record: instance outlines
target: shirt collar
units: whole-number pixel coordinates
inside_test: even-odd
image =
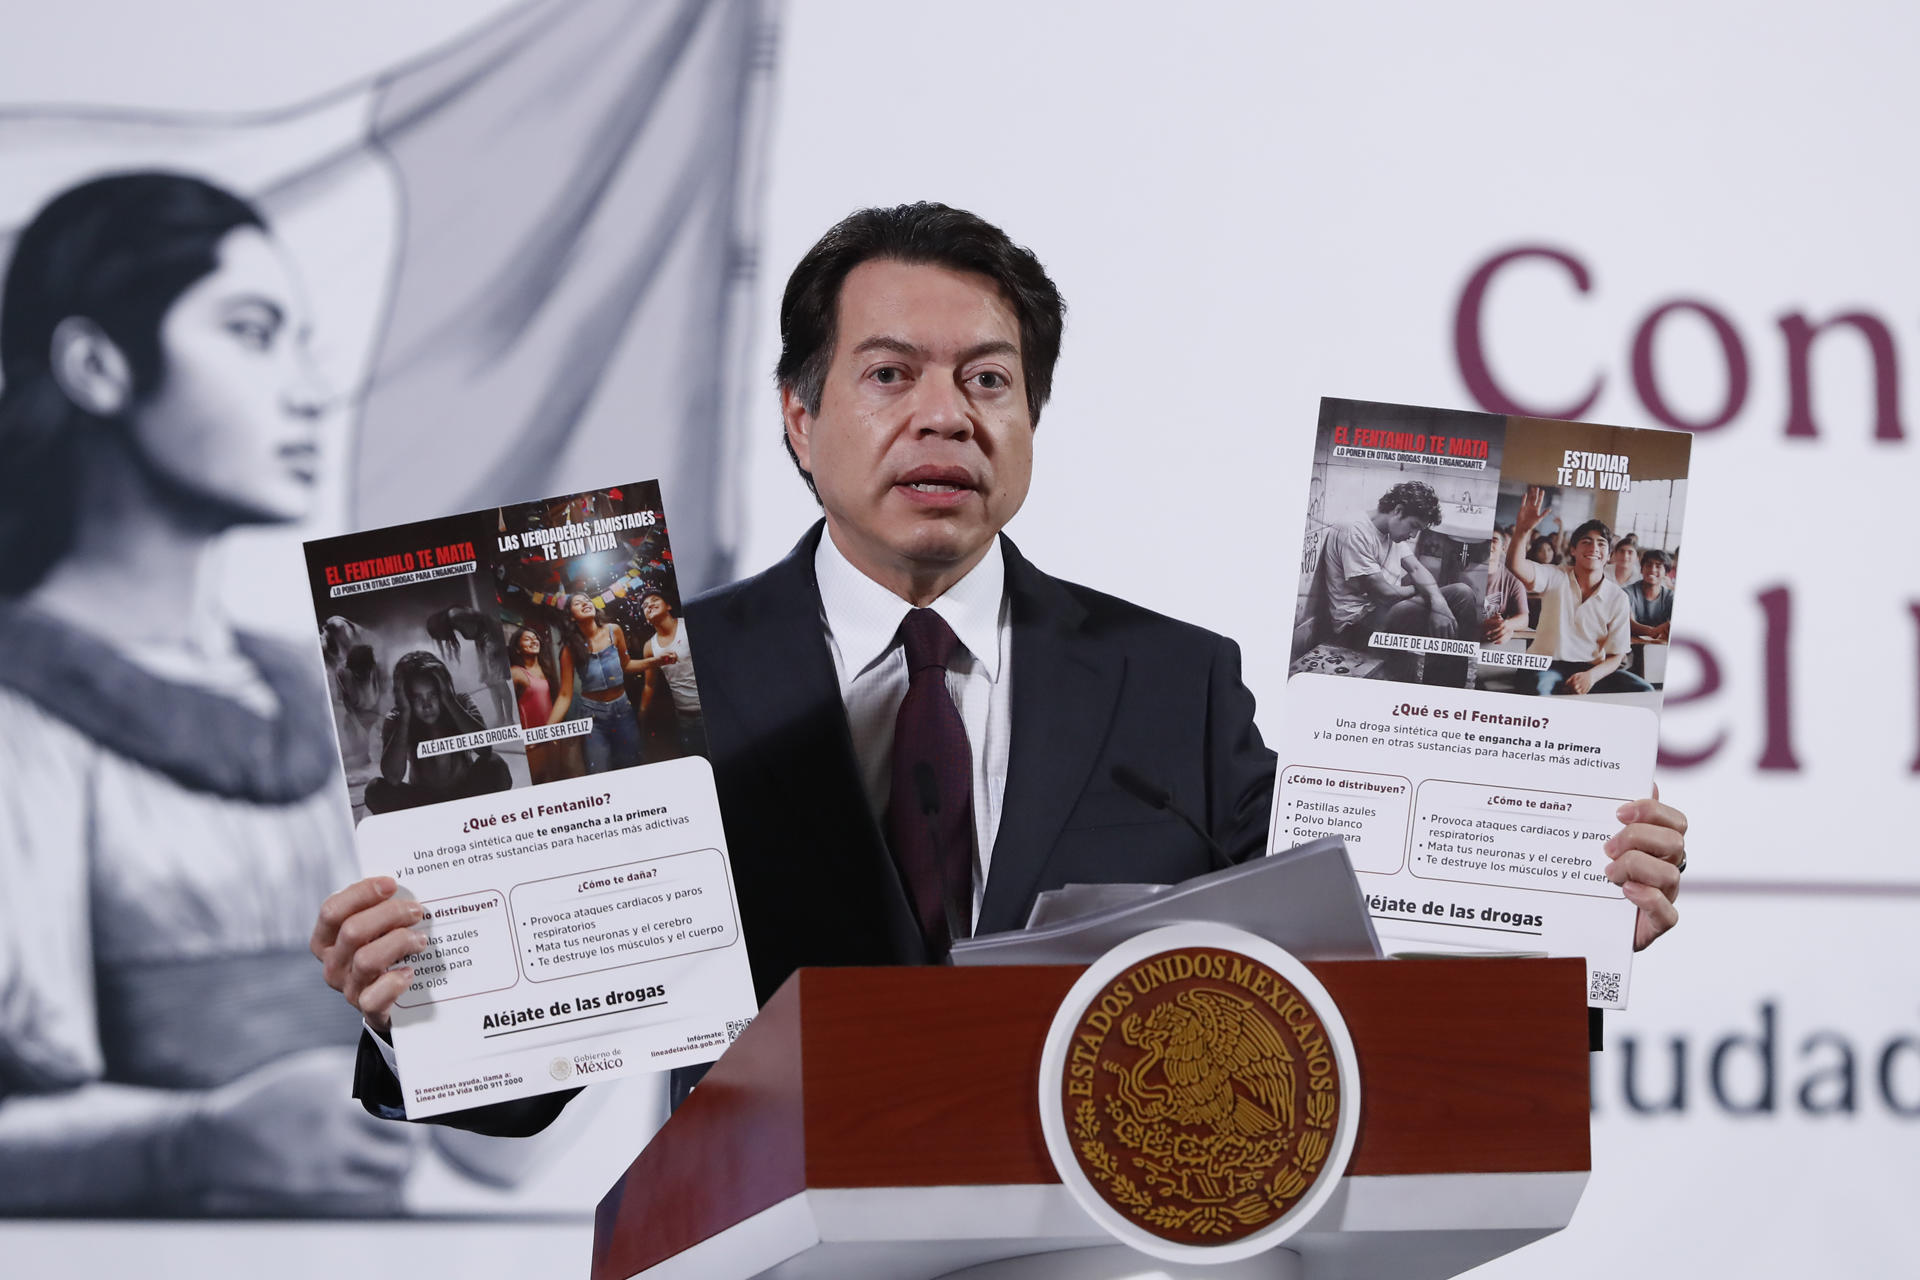
[[[858,675],[886,656],[896,641],[899,625],[912,606],[853,566],[835,545],[830,532],[823,530],[815,557],[815,573],[828,632],[848,674]],[[997,535],[978,564],[929,606],[946,621],[992,683],[998,681],[1000,653],[998,630],[1005,583],[1005,561]]]

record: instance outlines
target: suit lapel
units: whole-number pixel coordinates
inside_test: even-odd
[[[747,745],[762,774],[773,781],[786,812],[828,834],[818,843],[832,852],[832,865],[820,868],[826,883],[881,883],[890,916],[885,929],[898,946],[924,947],[904,888],[867,803],[825,631],[813,560],[824,525],[817,523],[787,557],[725,603],[725,625],[694,631],[694,644],[721,651],[713,668],[727,674],[701,693],[725,704],[730,718],[747,729],[737,739]]]
[[[1089,781],[1109,729],[1125,672],[1125,661],[1084,633],[1085,610],[1059,582],[1038,571],[1003,538],[1012,628],[1012,731],[1006,787],[977,933],[1019,928],[1063,824]]]

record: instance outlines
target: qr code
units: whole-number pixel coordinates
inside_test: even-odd
[[[1609,1004],[1617,1002],[1620,998],[1622,979],[1621,973],[1594,970],[1590,974],[1589,1004]]]
[[[752,1018],[745,1019],[729,1020],[726,1025],[726,1032],[728,1043],[734,1042],[750,1023]]]

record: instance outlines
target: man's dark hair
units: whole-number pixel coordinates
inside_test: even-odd
[[[1427,484],[1415,480],[1395,485],[1379,498],[1377,510],[1381,512],[1397,511],[1414,517],[1429,527],[1441,524],[1442,513],[1435,491]]]
[[[1669,561],[1665,552],[1656,548],[1646,550],[1640,557],[1643,565],[1650,563],[1656,564],[1664,568],[1668,565]]]
[[[817,414],[837,337],[838,302],[845,278],[858,265],[876,259],[937,266],[982,275],[994,282],[1018,317],[1027,404],[1031,421],[1036,427],[1049,396],[1064,323],[1065,303],[1035,255],[979,216],[938,203],[925,202],[855,211],[827,231],[803,257],[788,279],[780,310],[781,353],[775,375],[780,389],[793,392],[810,414]],[[815,486],[787,440],[787,449],[811,490]]]
[[[1590,519],[1574,529],[1566,544],[1569,550],[1590,533],[1597,532],[1606,542],[1610,553],[1614,540],[1612,529],[1604,522],[1597,519]]]

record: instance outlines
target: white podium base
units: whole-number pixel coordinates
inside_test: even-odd
[[[641,1272],[633,1280],[709,1280],[725,1276],[788,1280],[992,1280],[1187,1277],[1114,1243],[1060,1184],[1039,1185],[822,1189],[799,1193]],[[1589,1178],[1587,1172],[1348,1177],[1309,1222],[1281,1247],[1300,1256],[1284,1263],[1279,1248],[1246,1263],[1270,1268],[1243,1272],[1226,1263],[1191,1272],[1208,1280],[1378,1280],[1444,1280],[1565,1227]],[[1122,1259],[1121,1270],[1073,1270],[1079,1257],[1096,1266],[1103,1257]]]
[[[1302,1280],[1304,1273],[1301,1256],[1282,1246],[1234,1263],[1199,1266],[1160,1261],[1123,1246],[1063,1250],[995,1261],[949,1273],[940,1280]]]

